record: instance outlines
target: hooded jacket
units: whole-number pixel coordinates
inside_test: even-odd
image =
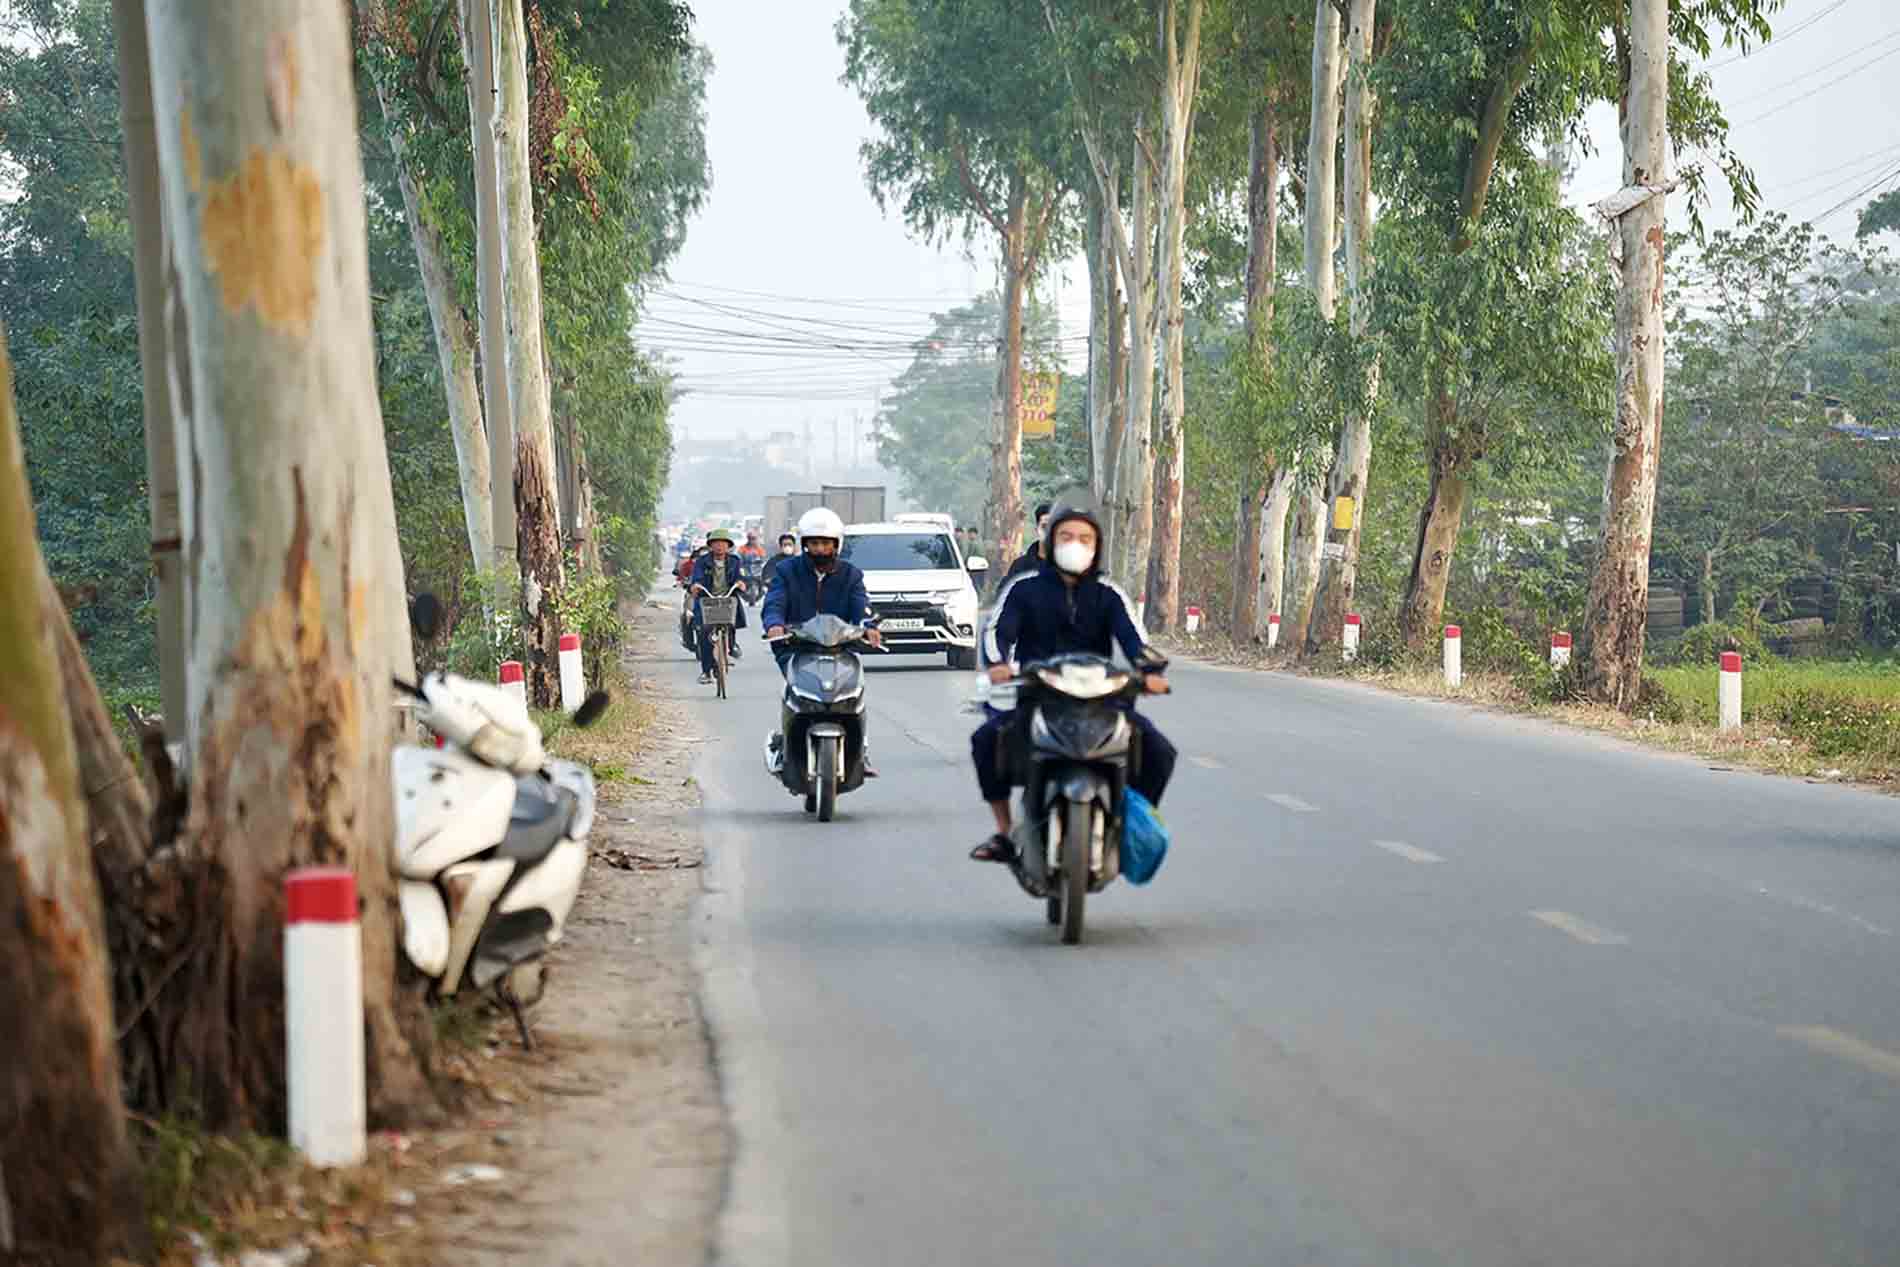
[[[1094,566],[1070,587],[1054,563],[1044,563],[1034,571],[1020,573],[1005,584],[980,646],[985,666],[1011,662],[1020,665],[1066,653],[1087,653],[1110,658],[1118,645],[1130,663],[1145,670],[1166,663],[1151,646],[1123,589],[1101,577]]]

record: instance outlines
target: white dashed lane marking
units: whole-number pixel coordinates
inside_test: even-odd
[[[1318,813],[1318,808],[1293,795],[1284,793],[1267,794],[1266,799],[1284,809],[1297,813]]]
[[[1816,1051],[1858,1066],[1866,1070],[1900,1081],[1900,1055],[1845,1033],[1824,1026],[1782,1026],[1777,1031],[1781,1036],[1803,1044]]]
[[[1445,859],[1437,854],[1399,841],[1377,840],[1372,843],[1379,848],[1413,863],[1426,864],[1442,863]]]
[[[1580,942],[1592,945],[1628,945],[1628,938],[1618,933],[1596,926],[1568,913],[1554,910],[1530,911],[1531,917],[1570,936]]]

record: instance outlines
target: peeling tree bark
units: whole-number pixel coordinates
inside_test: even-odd
[[[1627,710],[1640,696],[1646,627],[1650,553],[1663,413],[1665,329],[1663,324],[1665,192],[1673,184],[1667,172],[1668,0],[1632,0],[1628,74],[1622,113],[1624,187],[1648,193],[1637,201],[1616,199],[1613,236],[1621,278],[1615,344],[1618,370],[1616,412],[1606,476],[1604,509],[1579,652],[1579,668],[1587,690],[1602,701]]]
[[[1118,574],[1139,589],[1147,577],[1152,542],[1155,453],[1155,363],[1159,305],[1157,259],[1157,171],[1150,152],[1150,133],[1140,122],[1134,132],[1133,183],[1133,234],[1128,260],[1129,320],[1128,415],[1123,435],[1122,469],[1118,477],[1125,517],[1123,553]]]
[[[480,573],[492,569],[495,559],[495,527],[490,455],[476,375],[475,328],[467,311],[459,304],[448,246],[438,226],[429,220],[409,158],[401,111],[391,112],[391,87],[377,78],[373,86],[385,121],[385,136],[394,158],[406,219],[417,258],[445,390],[449,424],[456,453],[465,524],[473,565]],[[359,7],[381,38],[384,15],[382,0],[359,0]]]
[[[493,0],[460,0],[461,38],[467,77],[474,170],[478,307],[481,356],[481,400],[489,453],[492,518],[491,536],[498,566],[511,567],[518,563],[516,511],[514,499],[515,424],[509,399],[507,315],[505,310],[499,149],[496,134],[497,95],[495,88]]]
[[[1345,419],[1332,468],[1328,501],[1333,511],[1324,527],[1329,556],[1322,559],[1313,622],[1308,626],[1307,651],[1342,641],[1345,615],[1352,610],[1372,446],[1370,411],[1378,393],[1379,367],[1376,361],[1367,368],[1364,409]],[[1371,137],[1374,103],[1369,75],[1376,0],[1349,0],[1345,110],[1345,240],[1351,327],[1356,340],[1364,339],[1371,317],[1364,289],[1371,268]],[[1348,519],[1348,527],[1338,527],[1341,517]]]
[[[41,598],[46,581],[13,401],[10,361],[0,340],[0,649],[14,673],[0,704],[0,1015],[7,1017],[7,1076],[0,1081],[0,1172],[5,1174],[0,1230],[25,1262],[77,1257],[98,1260],[134,1250],[140,1210],[121,1105],[104,928],[87,839],[83,785],[61,694],[56,653]]]
[[[558,642],[561,631],[556,602],[565,583],[549,386],[545,361],[541,289],[528,142],[527,40],[522,4],[505,0],[497,6],[496,47],[499,70],[498,137],[507,265],[504,287],[509,335],[508,368],[509,394],[516,435],[514,492],[517,536],[525,610],[523,663],[532,703],[550,708],[559,702]]]
[[[1272,345],[1270,336],[1277,272],[1279,154],[1276,110],[1270,97],[1263,97],[1250,124],[1250,173],[1248,193],[1249,243],[1245,282],[1249,354],[1254,357],[1263,378],[1271,372]],[[1237,511],[1234,605],[1229,631],[1237,641],[1262,635],[1268,613],[1264,608],[1267,562],[1264,552],[1269,491],[1283,481],[1283,474],[1264,461],[1256,471],[1243,473]],[[1273,551],[1274,600],[1277,604],[1283,543]],[[1284,528],[1285,501],[1278,508],[1282,533]]]
[[[1160,45],[1165,77],[1163,96],[1163,242],[1164,365],[1155,523],[1155,541],[1148,581],[1147,623],[1151,629],[1172,630],[1179,610],[1185,462],[1184,335],[1183,287],[1185,266],[1186,194],[1187,169],[1199,75],[1203,0],[1188,0],[1183,22],[1179,0],[1165,0],[1160,19]]]
[[[1336,312],[1337,286],[1333,255],[1337,241],[1337,149],[1340,123],[1341,51],[1341,16],[1333,0],[1316,0],[1313,54],[1311,68],[1311,104],[1305,209],[1305,269],[1307,286],[1321,313],[1330,321]],[[1295,520],[1288,562],[1283,637],[1296,650],[1305,645],[1317,585],[1326,514],[1325,491],[1320,485],[1302,483],[1295,491]]]
[[[989,536],[1013,556],[1020,547],[1024,519],[1021,492],[1021,409],[1023,337],[1023,312],[1028,281],[1026,263],[1030,195],[1025,175],[1019,170],[1012,177],[1000,233],[1004,270],[1003,318],[995,389],[992,396],[990,438]]]
[[[150,547],[157,593],[156,610],[162,709],[167,740],[183,740],[187,708],[184,660],[184,586],[176,446],[168,379],[171,358],[164,302],[166,242],[159,193],[157,148],[144,0],[114,0],[113,8],[130,226],[132,230],[150,516]]]
[[[1287,520],[1293,494],[1294,478],[1289,470],[1282,468],[1273,477],[1261,514],[1261,564],[1256,610],[1255,638],[1265,638],[1270,616],[1281,613],[1284,605],[1284,591]]]
[[[390,674],[407,666],[410,645],[371,338],[363,196],[346,7],[285,0],[230,0],[158,10],[150,26],[162,183],[189,349],[191,409],[178,417],[188,536],[197,559],[187,643],[195,765],[187,830],[148,900],[175,915],[177,969],[154,1006],[166,1035],[168,1071],[212,1127],[243,1125],[282,1130],[285,1118],[281,887],[287,868],[312,863],[347,865],[356,873],[362,908],[371,1113],[382,1121],[406,1117],[433,1104],[424,1074],[429,1032],[420,1004],[395,990],[397,912],[391,867]]]

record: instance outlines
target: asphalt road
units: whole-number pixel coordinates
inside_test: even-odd
[[[870,677],[873,750],[884,777],[841,799],[838,822],[818,825],[762,771],[760,741],[775,719],[780,679],[756,641],[722,704],[697,685],[684,651],[655,666],[663,688],[694,698],[710,736],[699,769],[710,862],[698,925],[706,1001],[739,1149],[719,1236],[724,1264],[847,1267],[1222,1264],[1662,1267],[1900,1264],[1900,800],[1730,771],[1523,721],[1331,683],[1180,665],[1174,696],[1147,705],[1183,755],[1164,808],[1175,846],[1155,883],[1091,898],[1086,944],[1065,948],[1006,874],[963,857],[987,829],[967,760],[969,674],[894,657]]]

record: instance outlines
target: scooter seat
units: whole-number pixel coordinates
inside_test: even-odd
[[[494,849],[492,856],[531,866],[547,856],[564,836],[579,807],[579,800],[572,792],[534,775],[519,777],[507,832]]]

